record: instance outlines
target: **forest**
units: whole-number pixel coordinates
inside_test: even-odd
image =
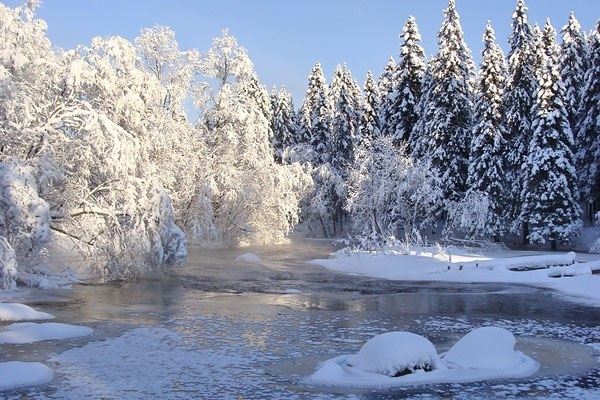
[[[593,31],[584,33],[573,13],[559,33],[548,20],[544,26],[529,25],[525,0],[517,1],[506,55],[496,41],[493,26],[486,25],[481,63],[477,68],[464,38],[454,0],[450,0],[438,36],[437,54],[425,56],[416,19],[409,17],[401,31],[398,57],[391,57],[378,78],[369,72],[361,86],[344,64],[337,67],[329,85],[318,61],[309,73],[305,98],[297,108],[284,88],[268,90],[259,80],[248,53],[226,29],[207,52],[180,49],[172,29],[161,25],[143,29],[133,42],[120,37],[96,37],[91,44],[68,50],[55,49],[46,35],[47,24],[34,16],[39,2],[30,0],[18,8],[0,7],[0,288],[9,289],[18,285],[38,286],[52,277],[45,260],[54,238],[70,239],[89,263],[90,273],[107,280],[135,278],[185,263],[188,246],[242,246],[286,243],[292,232],[322,238],[348,238],[363,248],[377,250],[398,242],[423,243],[434,232],[445,240],[506,242],[511,238],[530,245],[568,246],[584,225],[596,224],[600,186],[600,138],[600,22]]]

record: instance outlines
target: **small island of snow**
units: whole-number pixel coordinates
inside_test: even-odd
[[[446,354],[440,356],[431,342],[422,336],[408,332],[389,332],[373,337],[365,343],[357,354],[344,355],[324,361],[315,372],[305,380],[309,384],[333,386],[364,387],[388,387],[419,384],[468,382],[504,378],[520,378],[534,374],[540,367],[539,363],[521,352],[514,350],[516,340],[512,333],[502,328],[484,327],[472,331],[459,340]]]

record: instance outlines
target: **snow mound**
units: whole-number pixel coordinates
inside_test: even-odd
[[[508,371],[528,365],[528,357],[521,352],[514,350],[516,340],[513,334],[506,329],[495,327],[484,327],[473,330],[458,341],[446,354],[443,358],[443,362],[450,368],[457,368],[472,369],[488,371]]]
[[[356,356],[349,357],[347,361],[349,366],[365,371],[395,377],[409,374],[418,370],[431,371],[439,366],[439,359],[434,345],[427,339],[419,335],[408,332],[388,332],[372,338],[365,343]]]
[[[337,356],[322,363],[314,373],[305,379],[306,384],[317,385],[351,387],[376,387],[381,388],[408,385],[420,385],[438,383],[458,383],[511,378],[521,378],[534,374],[540,367],[539,363],[520,352],[513,350],[516,340],[512,333],[501,328],[488,327],[474,330],[460,340],[440,359],[432,343],[424,337],[407,332],[390,332],[376,336],[365,343],[357,354]]]
[[[260,257],[257,255],[253,253],[244,253],[236,258],[235,260],[240,262],[255,263],[260,263],[261,261]]]
[[[0,303],[0,321],[20,321],[43,320],[53,319],[56,318],[52,315],[47,313],[37,311],[27,305],[15,303]]]
[[[38,385],[46,383],[52,380],[54,376],[53,371],[45,365],[37,362],[29,362],[11,361],[9,362],[0,362],[0,391],[9,390],[20,387]]]
[[[0,333],[0,344],[24,344],[47,340],[61,340],[87,336],[94,332],[93,328],[57,323],[44,323],[22,322],[6,326],[5,330]]]

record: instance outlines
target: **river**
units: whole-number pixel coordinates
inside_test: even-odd
[[[598,364],[600,345],[600,309],[571,302],[551,291],[522,285],[486,284],[407,283],[333,273],[304,261],[327,256],[334,248],[327,242],[305,240],[292,245],[232,250],[211,250],[191,248],[187,265],[160,277],[135,281],[75,286],[70,290],[32,291],[23,301],[39,310],[57,315],[57,321],[94,327],[95,333],[90,337],[64,341],[53,341],[0,347],[0,361],[15,360],[44,362],[55,370],[55,379],[47,385],[2,393],[9,399],[194,399],[381,399],[414,398],[422,399],[557,398],[587,399],[600,398],[600,371]],[[526,379],[372,389],[316,387],[305,384],[303,379],[314,371],[320,362],[338,355],[357,352],[365,341],[377,334],[397,330],[413,332],[425,336],[436,345],[438,352],[445,351],[470,329],[491,325],[506,328],[517,337],[517,348],[539,361],[543,365],[537,374]],[[260,255],[261,264],[239,262],[234,259],[245,251]]]

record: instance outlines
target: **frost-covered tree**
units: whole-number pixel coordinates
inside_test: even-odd
[[[393,83],[392,90],[384,104],[389,109],[383,112],[389,118],[386,122],[387,130],[392,137],[396,146],[408,146],[410,134],[419,117],[416,108],[421,95],[424,73],[426,66],[424,49],[420,45],[421,38],[415,18],[411,16],[406,23],[400,36],[403,41],[400,48],[400,56],[397,68],[397,73]]]
[[[141,96],[147,105],[144,119],[146,123],[144,136],[141,143],[147,156],[147,163],[155,169],[154,174],[171,197],[177,222],[190,231],[199,218],[204,218],[196,204],[202,201],[197,189],[197,182],[206,180],[206,166],[204,162],[206,150],[194,127],[187,119],[185,107],[199,77],[200,57],[197,51],[184,51],[180,50],[173,31],[169,27],[155,26],[149,29],[143,29],[140,35],[135,39],[136,49],[141,58],[143,67],[156,79],[147,79],[146,86],[147,93]]]
[[[88,254],[90,267],[106,278],[123,278],[141,275],[151,270],[180,263],[185,257],[185,236],[175,225],[169,196],[149,194],[162,190],[152,175],[155,171],[140,143],[148,136],[148,118],[144,118],[151,104],[162,88],[142,70],[132,44],[119,38],[97,39],[90,49],[54,54],[45,35],[45,23],[33,19],[33,11],[10,10],[2,6],[0,13],[3,20],[1,32],[3,46],[12,51],[2,53],[10,56],[1,60],[2,67],[11,81],[0,105],[8,117],[3,126],[7,138],[27,137],[28,143],[11,140],[2,149],[2,161],[9,159],[28,171],[28,181],[36,183],[36,194],[48,204],[50,211],[49,229],[74,240],[83,254]],[[21,277],[26,266],[21,264],[18,271]],[[37,278],[31,276],[28,283],[36,284]],[[145,196],[151,196],[151,202],[141,201]]]
[[[40,275],[35,273],[44,271],[39,268],[41,252],[50,241],[50,207],[46,201],[39,197],[40,191],[36,177],[38,173],[34,167],[24,165],[14,159],[6,162],[0,162],[0,254],[0,289],[9,289],[14,287],[17,282],[33,285],[40,283]]]
[[[357,161],[350,173],[348,180],[348,191],[347,210],[351,214],[354,226],[353,231],[371,248],[393,243],[399,221],[397,192],[398,176],[405,174],[410,167],[410,159],[396,150],[393,145],[391,136],[373,138],[372,140],[365,138],[357,149]]]
[[[359,140],[364,138],[370,140],[381,135],[381,125],[379,117],[380,113],[380,96],[378,87],[370,70],[368,73],[363,88],[363,111],[360,123],[360,135]]]
[[[571,128],[575,133],[579,119],[577,112],[581,103],[583,89],[585,82],[585,73],[588,68],[587,45],[586,40],[580,25],[572,11],[569,18],[568,24],[563,27],[561,31],[562,42],[560,50],[560,69],[561,75],[565,88],[565,106],[568,113]]]
[[[445,17],[438,35],[438,54],[429,62],[430,75],[424,88],[428,93],[424,95],[419,106],[420,118],[415,126],[413,134],[423,138],[427,144],[426,156],[444,184],[444,197],[451,202],[457,200],[466,192],[466,186],[473,117],[470,81],[473,75],[474,67],[470,52],[464,40],[454,0],[450,0],[448,7],[444,13]]]
[[[504,112],[502,98],[506,76],[506,65],[502,49],[496,44],[494,31],[488,21],[483,38],[484,45],[476,95],[475,106],[473,136],[470,155],[468,175],[468,184],[469,192],[480,193],[486,197],[490,207],[491,221],[487,221],[482,233],[494,236],[496,240],[505,231],[504,215],[507,199],[507,184],[505,172],[505,155],[508,150],[506,138],[507,133],[504,124]]]
[[[354,226],[353,231],[361,240],[363,245],[372,248],[393,244],[396,235],[401,232],[410,240],[419,234],[420,230],[430,225],[435,217],[435,212],[438,208],[441,195],[437,178],[426,164],[415,164],[402,148],[398,149],[393,143],[392,138],[387,136],[381,136],[371,139],[365,138],[357,149],[357,161],[351,170],[348,182],[348,194],[347,208],[351,215]]]
[[[218,82],[213,95],[214,103],[206,105],[201,121],[201,133],[209,149],[211,175],[208,194],[211,206],[212,226],[202,232],[203,239],[238,245],[278,243],[285,242],[289,232],[298,220],[300,199],[310,187],[310,177],[306,175],[298,164],[282,165],[275,163],[272,146],[270,142],[271,126],[270,102],[267,90],[259,83],[245,49],[237,44],[237,40],[225,31],[222,36],[213,41],[213,46],[205,57],[203,69],[206,76]]]
[[[533,124],[533,133],[526,162],[522,167],[527,173],[527,179],[524,186],[522,196],[524,200],[521,219],[527,222],[529,229],[528,239],[536,244],[550,240],[552,249],[556,249],[557,242],[569,243],[570,237],[577,234],[581,219],[581,210],[578,204],[578,198],[576,174],[574,166],[573,139],[563,98],[564,90],[560,74],[558,59],[558,46],[556,42],[556,32],[547,20],[543,33],[544,53],[544,71],[542,75],[536,103],[536,117]]]
[[[331,153],[332,140],[331,136],[333,111],[331,100],[330,91],[325,79],[320,63],[317,63],[314,67],[309,76],[309,81],[307,91],[302,105],[300,111],[300,122],[302,135],[300,139],[296,140],[297,143],[307,143],[311,145],[315,152],[316,159],[314,161],[315,165],[320,165],[331,161]]]
[[[271,141],[274,148],[276,161],[281,162],[283,154],[286,148],[294,145],[297,133],[299,129],[296,112],[294,106],[292,97],[283,87],[278,91],[272,89],[271,96],[271,106],[272,110],[271,127],[273,134]]]
[[[581,103],[578,109],[579,120],[576,132],[576,165],[579,181],[581,200],[588,205],[600,199],[600,118],[597,118],[600,114],[600,20],[588,39],[589,44],[588,51],[589,63],[584,79],[585,83],[581,97]],[[588,218],[592,219],[592,213],[588,213]]]
[[[510,202],[507,208],[507,217],[513,231],[523,228],[523,239],[527,240],[527,225],[520,218],[523,201],[522,194],[526,176],[522,166],[526,161],[532,136],[532,124],[535,117],[535,106],[538,84],[534,68],[535,58],[534,36],[527,17],[527,9],[524,0],[519,0],[512,17],[512,26],[513,30],[509,38],[508,69],[508,76],[503,98],[505,122],[507,131],[508,151],[506,157],[506,171],[507,181],[511,183],[508,192]]]

